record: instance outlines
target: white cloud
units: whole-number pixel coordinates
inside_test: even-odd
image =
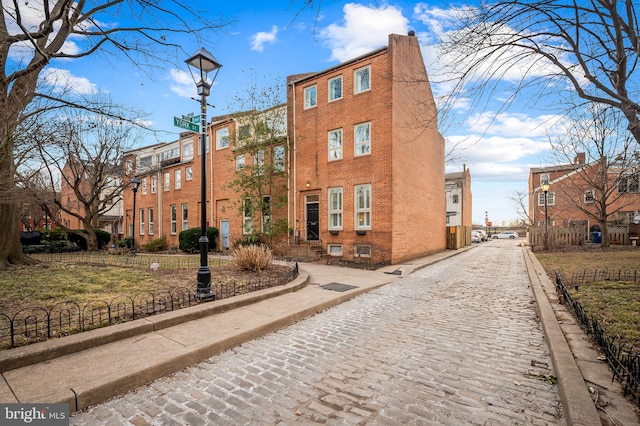
[[[95,84],[90,82],[90,80],[84,77],[74,76],[70,71],[58,68],[50,67],[45,69],[40,73],[40,78],[43,83],[52,87],[54,91],[58,92],[69,91],[82,95],[97,93],[97,89]]]
[[[504,137],[519,137],[524,135],[529,138],[542,137],[546,138],[549,135],[555,134],[559,125],[565,118],[558,115],[542,115],[535,117],[519,113],[496,113],[489,111],[472,115],[468,120],[467,124],[470,132],[481,133],[487,133]]]
[[[188,98],[195,96],[196,92],[195,84],[190,74],[187,72],[175,69],[171,69],[170,72],[170,77],[171,81],[170,86],[170,90],[180,96]]]
[[[251,50],[256,50],[254,51],[262,52],[264,48],[264,43],[274,43],[276,40],[276,36],[278,32],[278,26],[274,25],[273,24],[271,32],[258,32],[252,36],[252,45]]]
[[[376,8],[352,3],[348,3],[343,7],[344,19],[344,25],[332,24],[322,30],[320,35],[324,42],[332,51],[331,60],[345,61],[366,53],[388,43],[388,35],[392,33],[401,34],[406,34],[408,30],[408,19],[403,16],[399,8],[387,5]]]

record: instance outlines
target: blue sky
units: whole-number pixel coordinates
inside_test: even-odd
[[[288,75],[321,70],[385,45],[389,33],[405,34],[414,29],[423,48],[423,54],[435,96],[446,93],[447,70],[443,69],[436,52],[438,38],[449,30],[455,7],[463,4],[434,1],[424,3],[405,1],[373,1],[364,3],[333,1],[321,1],[321,9],[307,9],[298,14],[302,0],[236,1],[229,2],[212,2],[206,6],[214,10],[206,13],[216,19],[223,17],[234,21],[200,47],[192,40],[185,39],[184,48],[189,54],[204,46],[223,64],[208,100],[216,109],[209,108],[208,116],[233,112],[229,99],[255,82],[267,86],[272,79],[285,80]],[[497,92],[481,109],[474,109],[472,104],[461,98],[456,105],[457,121],[440,129],[449,146],[456,145],[457,160],[447,165],[447,172],[461,171],[464,163],[471,171],[473,200],[473,224],[484,224],[485,210],[494,224],[500,225],[518,218],[512,197],[515,191],[526,191],[529,167],[540,167],[549,148],[548,137],[556,117],[550,112],[516,104],[507,110],[500,110],[502,99],[510,94]],[[158,70],[152,81],[124,61],[114,60],[107,65],[98,57],[72,61],[57,61],[52,63],[48,72],[58,75],[63,72],[79,91],[99,91],[109,93],[116,102],[137,107],[150,113],[150,127],[168,132],[159,139],[147,139],[144,144],[175,140],[180,129],[173,127],[173,117],[197,111],[196,90],[185,63],[173,69]],[[505,75],[505,79],[516,80],[521,76],[517,68]]]

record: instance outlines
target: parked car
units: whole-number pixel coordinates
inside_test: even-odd
[[[491,237],[494,239],[514,239],[519,237],[519,233],[512,231],[507,231],[496,234],[495,234]]]
[[[483,238],[481,233],[479,232],[481,231],[473,230],[471,234],[471,242],[474,243],[479,243],[483,241]]]
[[[483,230],[478,230],[482,236],[482,241],[488,241],[488,237],[485,231]]]

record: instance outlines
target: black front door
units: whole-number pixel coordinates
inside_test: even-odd
[[[318,201],[313,203],[306,203],[306,227],[307,233],[306,240],[319,240],[319,205]]]

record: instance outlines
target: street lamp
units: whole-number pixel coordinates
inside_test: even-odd
[[[133,204],[132,235],[131,254],[135,254],[136,249],[135,248],[135,232],[136,210],[136,195],[140,184],[140,180],[134,176],[130,181],[131,188],[133,192]]]
[[[207,105],[206,98],[210,93],[210,89],[219,71],[222,66],[209,51],[201,47],[189,58],[185,62],[190,66],[189,70],[196,85],[201,104],[200,121],[201,185],[201,235],[199,239],[200,255],[200,266],[197,275],[197,282],[196,299],[203,301],[211,300],[215,300],[215,294],[211,294],[211,274],[208,264],[208,257],[209,243],[207,235],[206,208],[206,119]],[[216,71],[209,83],[208,74],[213,71]],[[191,69],[191,67],[199,72],[195,76]]]
[[[548,179],[543,179],[545,180],[541,181],[540,188],[544,193],[544,200],[545,222],[545,239],[544,244],[547,251],[549,247],[548,244],[548,193],[550,184]]]
[[[485,227],[487,232],[487,236],[488,236],[490,232],[488,226],[488,221],[489,223],[488,216],[488,211],[485,211]]]

